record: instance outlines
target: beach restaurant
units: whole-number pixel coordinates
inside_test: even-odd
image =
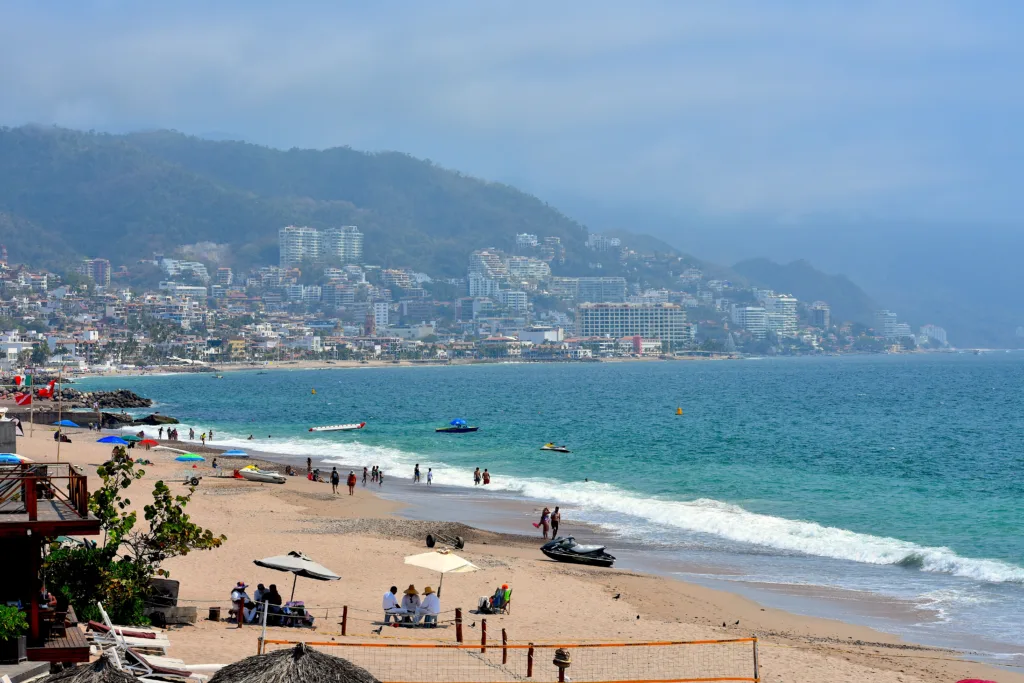
[[[59,604],[53,609],[39,604],[40,578],[44,542],[59,536],[86,536],[100,534],[100,522],[88,509],[87,477],[74,466],[65,463],[53,464],[24,463],[0,466],[0,557],[6,558],[0,565],[0,604],[19,606],[26,613],[29,626],[27,637],[27,656],[30,661],[71,662],[87,662],[89,658],[89,645],[79,628],[65,628],[68,606]]]

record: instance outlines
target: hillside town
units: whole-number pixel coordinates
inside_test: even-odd
[[[801,301],[790,294],[736,284],[706,272],[683,256],[636,252],[615,238],[590,233],[585,245],[592,258],[585,276],[563,276],[566,250],[558,237],[519,233],[510,249],[482,248],[469,254],[465,278],[441,279],[407,269],[368,263],[363,258],[363,235],[356,225],[319,229],[287,225],[279,230],[279,262],[238,272],[224,265],[224,245],[191,245],[170,256],[159,254],[115,270],[108,258],[89,258],[64,275],[8,262],[5,248],[0,255],[0,345],[3,370],[57,365],[80,371],[99,371],[126,366],[180,365],[298,360],[404,360],[439,363],[476,360],[573,361],[646,357],[710,357],[887,352],[950,348],[945,330],[933,324],[914,329],[889,310],[879,310],[871,323],[837,320],[826,301]]]

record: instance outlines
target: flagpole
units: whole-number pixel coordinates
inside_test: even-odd
[[[62,420],[62,393],[61,389],[62,383],[62,373],[64,368],[63,364],[58,373],[57,385],[58,389],[58,429],[57,450],[57,462],[60,462],[60,446],[62,439],[62,435],[60,432],[62,425],[59,424]]]

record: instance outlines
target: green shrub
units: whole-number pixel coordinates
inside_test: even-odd
[[[12,640],[28,632],[29,627],[25,613],[16,607],[4,605],[0,605],[0,641],[5,641]]]

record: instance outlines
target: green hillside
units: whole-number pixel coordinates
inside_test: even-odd
[[[277,262],[277,229],[290,223],[318,227],[355,223],[365,234],[365,256],[369,262],[414,268],[444,276],[462,276],[469,251],[489,246],[510,248],[518,231],[560,237],[567,248],[570,272],[584,256],[585,228],[534,197],[504,185],[481,181],[399,153],[368,154],[345,148],[283,151],[237,142],[213,142],[165,131],[117,136],[41,127],[0,128],[0,210],[11,221],[30,222],[61,246],[55,257],[104,255],[122,264],[185,244],[206,241],[232,244],[237,265]],[[18,240],[13,239],[11,259],[28,260]]]
[[[815,269],[808,261],[800,260],[784,265],[765,259],[751,259],[735,264],[733,270],[747,278],[752,286],[758,286],[791,294],[801,301],[811,302],[821,300],[828,302],[831,308],[834,321],[852,321],[871,324],[877,306],[868,295],[844,275],[830,275]]]

